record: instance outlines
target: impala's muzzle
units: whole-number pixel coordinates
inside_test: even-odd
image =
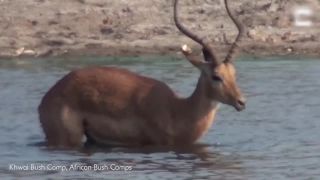
[[[246,102],[245,98],[240,98],[242,99],[238,99],[235,103],[234,106],[237,111],[241,111],[245,109],[246,107]]]

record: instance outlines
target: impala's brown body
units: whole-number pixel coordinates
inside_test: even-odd
[[[231,61],[233,53],[237,46],[238,37],[224,61],[218,61],[210,44],[192,33],[179,23],[177,16],[177,0],[175,0],[175,22],[179,30],[203,46],[203,54],[206,61],[202,61],[194,55],[189,47],[183,46],[182,51],[188,60],[202,72],[199,79],[195,90],[189,98],[179,98],[165,83],[139,75],[123,69],[112,67],[91,67],[73,71],[56,83],[45,95],[39,107],[40,121],[45,132],[47,141],[49,146],[72,147],[82,146],[83,137],[100,144],[143,145],[153,144],[162,145],[173,145],[190,144],[194,142],[206,132],[213,122],[219,102],[233,106],[239,111],[244,109],[244,99],[236,84],[235,69]],[[243,31],[237,21],[233,18],[239,30]]]

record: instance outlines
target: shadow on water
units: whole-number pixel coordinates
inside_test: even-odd
[[[47,146],[45,141],[41,141],[37,142],[28,144],[29,147],[36,147],[48,152],[59,152],[78,153],[89,156],[93,155],[97,153],[112,153],[116,152],[119,153],[144,154],[161,153],[172,152],[176,154],[191,154],[195,156],[204,161],[210,158],[211,154],[208,149],[213,146],[211,145],[202,143],[198,143],[190,145],[182,146],[159,146],[153,145],[139,146],[127,146],[103,145],[91,143],[85,143],[83,147],[74,149],[59,148],[51,147]]]
[[[209,153],[208,148],[210,148],[210,145],[204,144],[197,144],[190,145],[184,146],[154,146],[150,145],[146,146],[134,146],[130,147],[122,146],[103,146],[92,144],[88,144],[83,148],[78,151],[80,152],[89,155],[91,155],[97,153],[102,153],[119,152],[123,153],[140,154],[138,153],[145,154],[162,153],[171,152],[175,154],[191,154],[196,157],[204,161],[208,159],[210,159],[210,155],[213,155]]]

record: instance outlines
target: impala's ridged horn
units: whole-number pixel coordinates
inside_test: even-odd
[[[229,7],[228,0],[224,0],[225,6],[226,9],[229,16],[236,26],[238,31],[238,34],[234,42],[231,46],[230,50],[228,52],[224,61],[225,62],[229,62],[233,60],[234,60],[235,56],[237,53],[239,49],[239,45],[238,44],[242,39],[245,33],[245,27],[243,23],[242,23],[237,19],[234,16],[231,12]]]
[[[213,63],[217,65],[219,63],[215,54],[214,50],[209,41],[207,38],[202,38],[192,32],[184,26],[179,22],[178,13],[178,6],[177,8],[178,2],[180,0],[174,0],[174,20],[175,24],[179,30],[181,32],[193,40],[198,43],[203,47],[203,51],[206,61],[210,60]]]

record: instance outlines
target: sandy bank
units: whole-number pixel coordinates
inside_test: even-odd
[[[198,46],[178,32],[172,20],[172,0],[70,0],[66,1],[58,0],[53,1],[45,0],[0,0],[0,57],[7,58],[26,56],[33,56],[38,57],[47,56],[110,55],[122,56],[150,54],[178,54],[180,45],[186,43],[198,50]],[[292,0],[288,1],[282,0],[275,0],[268,2],[261,0],[256,1],[240,0],[231,5],[235,12],[247,26],[247,36],[244,40],[242,47],[242,52],[257,55],[305,55],[320,56],[320,13],[315,13],[303,21],[312,21],[312,27],[295,27],[296,20],[292,9],[298,5],[307,7],[313,12],[319,12],[319,2],[315,0]],[[186,0],[181,2],[181,11],[184,23],[190,28],[198,33],[211,38],[220,56],[224,55],[226,50],[236,36],[236,29],[226,14],[220,0]]]

